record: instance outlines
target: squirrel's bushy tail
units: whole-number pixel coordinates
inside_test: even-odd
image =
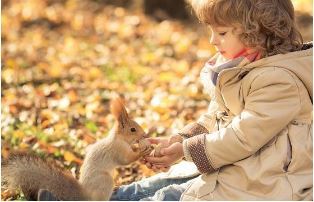
[[[37,194],[40,189],[47,189],[55,196],[60,200],[87,200],[86,194],[81,186],[76,179],[69,174],[61,170],[60,168],[53,164],[48,163],[36,156],[29,154],[16,153],[11,155],[8,159],[2,162],[2,173],[1,177],[3,182],[7,183],[9,188],[16,189],[21,188],[22,191],[27,199],[37,200]]]

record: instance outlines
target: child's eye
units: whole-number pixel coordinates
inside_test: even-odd
[[[136,129],[134,128],[129,129],[132,131],[130,132],[136,132]]]
[[[218,34],[221,36],[223,36],[228,32],[222,32]]]

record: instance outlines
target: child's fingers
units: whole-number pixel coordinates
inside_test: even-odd
[[[163,164],[167,162],[168,162],[168,158],[167,156],[157,157],[148,156],[144,158],[147,159],[145,160],[153,164]]]
[[[159,171],[166,172],[171,168],[169,166],[161,165],[153,165],[152,168],[155,172]]]
[[[161,169],[163,169],[169,166],[166,165],[164,164],[156,164],[156,166],[155,164],[156,168]]]
[[[145,164],[146,164],[147,161],[143,158],[140,158],[139,161],[140,163]]]
[[[146,161],[145,158],[141,158],[140,160],[139,158],[140,163],[144,164],[147,168],[151,169],[152,168],[152,164]]]
[[[145,163],[147,164],[145,164],[147,168],[152,169],[152,167],[153,167],[151,163],[147,162]]]
[[[161,170],[162,172],[166,172],[169,171],[170,167],[168,166],[164,167],[162,167]]]
[[[169,155],[173,154],[173,149],[170,147],[166,148],[162,148],[160,151],[160,155],[165,156],[165,155]]]
[[[152,165],[158,168],[160,168],[168,166],[169,165],[167,165],[163,163],[156,163],[152,164]]]
[[[175,143],[173,144],[168,147],[161,148],[160,153],[162,155],[171,155],[176,153],[178,149],[178,145],[179,144]]]
[[[160,172],[160,171],[164,172],[165,169],[166,171],[166,166],[158,165],[152,165],[152,170],[155,172]]]
[[[159,168],[158,170],[154,165],[151,169],[155,172],[159,172]]]
[[[150,142],[152,144],[159,144],[160,143],[160,139],[159,138],[155,138],[151,137],[152,138],[146,138],[146,140]]]

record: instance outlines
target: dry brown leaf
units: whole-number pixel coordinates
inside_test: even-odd
[[[10,190],[6,189],[8,190],[1,191],[1,199],[4,200],[8,200],[8,199],[13,197],[13,198],[17,195],[17,191]]]
[[[80,158],[76,157],[73,153],[69,151],[65,151],[63,157],[64,155],[64,159],[68,162],[75,162],[79,164],[80,166],[83,162]]]
[[[86,132],[81,136],[83,136],[83,140],[89,144],[91,144],[95,143],[96,139],[93,135],[89,134]]]

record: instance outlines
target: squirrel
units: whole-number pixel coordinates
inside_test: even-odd
[[[137,160],[142,156],[148,155],[153,150],[148,141],[145,141],[146,135],[144,131],[134,120],[130,119],[121,98],[116,98],[111,103],[111,112],[114,116],[116,121],[108,136],[87,147],[86,151],[86,155],[80,170],[80,176],[78,182],[72,175],[53,164],[48,163],[35,155],[18,153],[10,155],[9,158],[2,163],[2,180],[6,182],[11,189],[20,188],[28,200],[38,198],[38,191],[43,189],[48,191],[54,196],[60,200],[109,200],[112,193],[114,184],[113,177],[113,172],[116,167],[129,164]]]

